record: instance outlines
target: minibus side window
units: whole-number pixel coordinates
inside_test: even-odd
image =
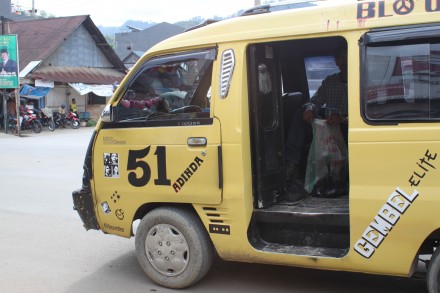
[[[440,44],[419,43],[388,45],[382,45],[366,47],[366,55],[364,64],[365,86],[363,90],[364,114],[368,121],[377,122],[385,121],[394,122],[408,122],[440,119]]]
[[[118,121],[126,122],[135,121],[191,119],[196,118],[205,118],[209,117],[210,107],[210,99],[209,99],[212,75],[212,65],[213,61],[208,54],[193,54],[190,58],[186,55],[179,59],[178,56],[170,60],[165,58],[163,63],[156,59],[146,65],[135,77],[121,99],[116,110],[118,114]],[[196,58],[200,55],[205,58]]]

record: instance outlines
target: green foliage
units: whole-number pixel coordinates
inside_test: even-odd
[[[115,48],[115,36],[113,35],[104,35],[105,38],[109,45],[113,48]]]
[[[87,120],[86,125],[86,127],[92,127],[96,126],[97,122],[96,120]]]
[[[48,14],[46,11],[42,10],[40,10],[37,15],[36,18],[41,19],[51,18],[55,18],[56,16],[52,14]]]
[[[174,24],[182,27],[186,29],[189,28],[193,27],[199,24],[201,22],[197,22],[190,20],[186,21],[182,21],[174,23]]]

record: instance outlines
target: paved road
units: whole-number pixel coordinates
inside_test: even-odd
[[[46,130],[39,134],[23,133],[23,137],[17,137],[0,132],[0,292],[16,293],[60,292],[73,293],[104,292],[108,293],[165,292],[176,292],[156,286],[146,277],[137,262],[134,252],[134,239],[126,239],[104,234],[98,231],[85,231],[77,213],[72,210],[71,191],[80,187],[81,182],[83,157],[93,128],[81,128],[77,130],[70,129],[58,130],[52,133]],[[207,276],[199,283],[183,292],[304,292],[419,292],[426,292],[424,282],[397,278],[371,276],[360,274],[322,271],[276,266],[237,263],[218,261]]]

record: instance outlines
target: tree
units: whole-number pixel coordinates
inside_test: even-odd
[[[52,14],[48,14],[46,11],[42,10],[40,10],[38,14],[37,13],[36,18],[41,19],[51,18],[55,18],[56,16]]]
[[[104,35],[105,38],[108,44],[113,48],[115,48],[115,36],[113,35]]]

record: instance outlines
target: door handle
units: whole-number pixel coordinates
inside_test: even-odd
[[[207,144],[207,139],[204,137],[189,137],[187,141],[188,146],[206,146]]]

